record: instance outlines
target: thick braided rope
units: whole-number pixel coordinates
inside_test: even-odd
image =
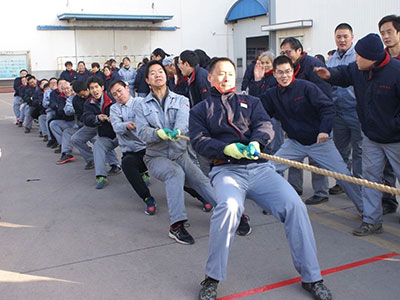
[[[306,164],[275,156],[264,153],[259,153],[258,156],[264,159],[270,160],[276,162],[294,167],[298,169],[306,170],[315,173],[322,175],[331,177],[340,180],[363,186],[381,191],[387,193],[395,195],[400,195],[400,190],[389,186],[351,176],[331,171]],[[189,141],[189,137],[181,135],[176,137]]]

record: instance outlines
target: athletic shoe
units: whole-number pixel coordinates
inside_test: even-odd
[[[150,185],[150,176],[146,173],[142,173],[142,178],[144,182],[146,185]]]
[[[60,146],[58,144],[57,142],[52,142],[50,146],[51,149],[54,149]]]
[[[305,204],[310,205],[314,205],[319,204],[325,202],[326,202],[330,199],[327,197],[322,197],[314,195],[314,196],[311,197],[305,201]]]
[[[42,138],[44,137],[42,133],[43,132],[39,132],[39,137]]]
[[[390,198],[387,198],[383,197],[382,200],[382,205],[383,215],[389,214],[391,213],[395,213],[397,209],[397,206],[390,204],[386,202],[387,200],[392,201],[394,201]]]
[[[100,189],[104,188],[104,187],[108,182],[108,181],[107,177],[101,176],[100,176],[96,178],[96,189]]]
[[[329,188],[329,193],[330,195],[334,195],[344,193],[344,191],[342,187],[339,185],[337,184],[331,188]]]
[[[70,154],[66,153],[65,153],[61,156],[60,160],[57,161],[57,165],[65,164],[66,163],[74,160],[74,156]]]
[[[54,150],[54,153],[61,153],[61,146],[58,146],[58,148],[56,147],[58,149]]]
[[[382,223],[378,223],[370,224],[365,222],[361,222],[363,223],[356,229],[352,231],[353,235],[360,236],[367,236],[367,235],[375,233],[378,234],[383,232],[383,228]]]
[[[199,300],[215,300],[217,296],[217,291],[218,281],[208,277],[206,277],[206,279],[200,283],[202,287],[199,293]]]
[[[144,199],[146,206],[145,214],[150,215],[154,215],[156,212],[156,202],[154,198],[150,196]]]
[[[240,221],[240,223],[236,231],[237,234],[241,236],[245,236],[249,235],[252,231],[252,229],[250,225],[250,219],[248,215],[242,214]]]
[[[329,289],[324,285],[323,280],[321,280],[316,282],[310,283],[306,283],[302,282],[302,286],[306,291],[310,292],[314,299],[319,300],[332,300],[332,295]]]
[[[20,121],[18,124],[18,127],[23,127],[23,122]]]
[[[183,222],[179,222],[178,225],[171,225],[170,228],[169,232],[169,236],[171,239],[175,239],[175,241],[181,244],[187,245],[192,244],[195,242],[193,238],[187,231],[184,226]]]
[[[19,125],[19,119],[16,119],[16,121],[15,125]]]
[[[52,144],[57,144],[55,141],[51,140],[50,139],[46,145],[46,147],[52,148],[51,147],[54,145]]]
[[[46,134],[43,138],[43,142],[48,142],[48,137]]]
[[[30,133],[31,130],[28,128],[26,128],[24,132],[25,133]]]
[[[84,170],[89,170],[94,168],[94,162],[92,161],[90,161],[85,165]]]
[[[122,172],[121,168],[117,165],[113,164],[115,165],[111,165],[111,169],[108,171],[108,175],[113,176],[111,175],[116,175]]]

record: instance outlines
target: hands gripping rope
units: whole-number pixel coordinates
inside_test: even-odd
[[[400,191],[399,189],[363,179],[331,171],[313,166],[295,161],[290,160],[267,154],[260,151],[259,144],[255,151],[250,145],[250,144],[259,142],[252,142],[247,146],[242,145],[247,149],[243,149],[243,156],[239,158],[257,159],[260,158],[291,166],[300,169],[309,171],[318,174],[331,177],[340,180],[363,186],[374,189],[391,194],[396,195],[400,195]],[[180,135],[177,135],[177,137],[187,141],[190,141],[189,137]],[[235,145],[235,143],[227,146],[225,150],[228,146]],[[224,153],[228,155],[225,151],[224,149]],[[252,146],[256,147],[255,145]]]

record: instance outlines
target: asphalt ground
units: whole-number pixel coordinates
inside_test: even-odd
[[[197,299],[199,284],[203,279],[208,247],[209,214],[202,211],[200,202],[186,194],[186,205],[190,224],[189,231],[197,242],[191,246],[180,245],[168,237],[168,215],[163,184],[152,178],[150,188],[158,204],[158,213],[154,216],[145,216],[143,203],[130,186],[123,174],[110,177],[108,185],[102,190],[96,190],[94,170],[84,171],[84,160],[74,151],[75,161],[64,165],[55,165],[60,155],[47,148],[39,137],[38,125],[35,124],[30,134],[24,134],[24,130],[15,126],[12,108],[13,95],[5,92],[0,97],[0,147],[2,151],[0,162],[0,299]],[[384,216],[384,233],[360,238],[352,236],[351,230],[359,225],[361,220],[351,202],[344,194],[330,196],[329,202],[308,208],[316,239],[320,264],[326,285],[330,288],[336,300],[393,300],[400,299],[400,234],[399,213]],[[250,200],[246,200],[246,212],[251,218],[252,234],[246,237],[236,237],[230,254],[227,280],[219,284],[218,293],[219,299],[274,300],[311,299],[310,295],[300,287],[297,271],[293,267],[282,224],[269,215],[262,214],[262,210]],[[309,172],[305,172],[304,200],[312,195]]]

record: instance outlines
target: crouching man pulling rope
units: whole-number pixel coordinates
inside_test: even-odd
[[[199,299],[204,300],[216,299],[218,281],[226,279],[226,271],[229,253],[241,215],[244,209],[244,202],[247,197],[252,199],[265,210],[269,211],[280,221],[285,224],[285,229],[294,265],[297,270],[301,275],[303,288],[310,292],[315,299],[326,300],[332,299],[331,293],[323,283],[316,253],[316,247],[312,229],[305,205],[296,192],[286,180],[276,172],[272,164],[255,156],[255,152],[260,152],[260,145],[264,146],[272,139],[274,134],[269,116],[265,112],[259,99],[250,96],[235,94],[235,67],[232,61],[227,58],[219,58],[212,62],[208,78],[211,83],[211,95],[206,99],[198,104],[190,110],[189,127],[190,139],[195,151],[204,156],[213,160],[213,165],[209,175],[214,189],[217,203],[210,221],[209,255],[206,267],[206,276],[199,294]]]

